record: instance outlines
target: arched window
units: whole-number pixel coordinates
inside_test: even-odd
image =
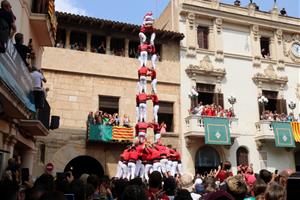
[[[220,157],[217,151],[213,148],[208,146],[204,146],[198,150],[197,155],[196,153],[195,166],[196,172],[199,173],[203,174],[203,173],[207,172],[209,173],[211,169],[213,169],[217,168],[220,163]]]
[[[240,164],[248,165],[249,163],[248,159],[248,155],[249,153],[247,149],[243,147],[239,147],[237,150],[236,155],[237,162],[237,166],[242,165]]]

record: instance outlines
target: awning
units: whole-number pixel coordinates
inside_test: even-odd
[[[42,123],[38,120],[20,120],[19,127],[23,130],[27,132],[29,134],[33,136],[46,136],[50,133],[49,132]]]
[[[231,145],[231,139],[229,127],[229,121],[227,118],[223,118],[205,117],[202,119],[204,120],[205,132],[205,144],[225,145]]]
[[[276,147],[291,147],[291,148],[295,147],[295,142],[291,125],[289,122],[279,122],[275,121],[271,123],[273,124],[272,125],[275,137],[275,143]]]

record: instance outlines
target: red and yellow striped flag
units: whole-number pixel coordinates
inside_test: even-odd
[[[298,122],[291,122],[291,124],[293,132],[294,138],[296,142],[300,142],[300,123]]]
[[[134,130],[133,128],[129,128],[121,126],[114,126],[112,130],[112,139],[115,140],[127,140],[132,141],[134,138]]]

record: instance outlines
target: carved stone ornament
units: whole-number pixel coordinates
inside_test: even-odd
[[[300,84],[297,84],[296,91],[296,95],[299,100],[300,100]]]
[[[222,19],[221,18],[217,18],[215,19],[216,29],[218,33],[221,33],[222,29]]]
[[[300,62],[300,59],[295,58],[291,52],[291,47],[294,42],[296,42],[300,43],[300,35],[298,34],[291,35],[289,34],[285,34],[287,35],[283,35],[283,44],[284,54],[287,58],[288,57],[290,56],[292,60],[294,60],[296,62]]]
[[[279,44],[283,43],[282,42],[283,35],[283,31],[281,29],[277,29],[275,33]]]
[[[257,67],[257,68],[261,67],[261,56],[254,56],[253,61],[253,67]]]
[[[195,19],[195,14],[193,13],[188,13],[187,20],[188,18],[189,25],[191,29],[194,25]]]
[[[286,76],[278,76],[275,71],[272,64],[271,64],[267,66],[267,67],[264,71],[264,73],[256,73],[253,78],[252,78],[255,83],[259,84],[264,82],[266,83],[279,84],[282,89],[283,84],[284,86],[288,81],[288,77]]]
[[[215,56],[215,60],[221,62],[224,60],[224,52],[221,50],[217,50]]]
[[[252,27],[253,37],[255,41],[257,41],[259,37],[259,26],[257,25],[253,25]]]
[[[225,69],[219,68],[215,68],[212,63],[209,57],[209,56],[206,55],[200,62],[200,65],[191,65],[185,70],[187,74],[190,78],[194,77],[198,75],[212,76],[214,77],[225,78],[223,77],[227,74],[226,73]]]
[[[285,68],[285,64],[284,60],[280,59],[278,60],[277,69],[280,70],[284,70]]]

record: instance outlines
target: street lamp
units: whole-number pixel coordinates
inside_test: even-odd
[[[263,109],[263,113],[265,110],[265,106],[268,102],[268,99],[264,96],[260,96],[258,99],[258,101],[261,105],[262,103]]]
[[[292,111],[292,112],[294,116],[294,110],[296,107],[296,103],[295,102],[291,100],[288,105],[289,107]]]
[[[236,97],[232,95],[230,95],[227,99],[230,104],[231,104],[232,112],[234,115],[234,109],[233,105],[237,102]]]

